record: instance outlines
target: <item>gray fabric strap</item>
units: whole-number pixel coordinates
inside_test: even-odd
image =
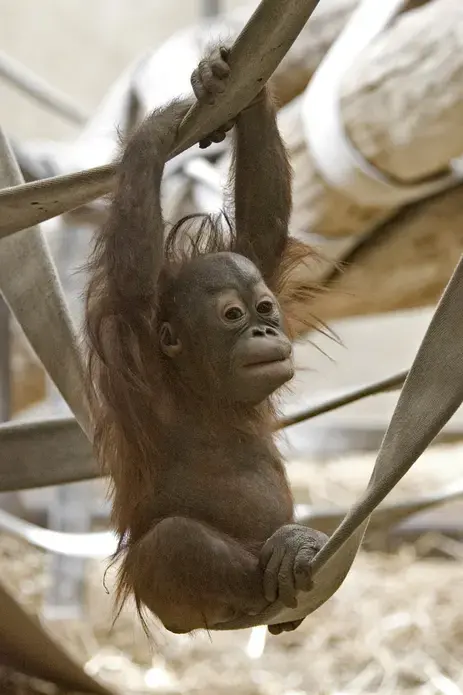
[[[224,629],[234,629],[253,626],[263,622],[272,624],[299,619],[311,613],[330,598],[343,582],[359,549],[372,512],[401,479],[463,402],[463,318],[462,314],[463,296],[463,261],[462,257],[440,301],[411,368],[402,390],[388,429],[383,440],[369,484],[364,494],[348,513],[313,562],[314,586],[310,592],[300,594],[298,608],[289,610],[276,603],[257,619],[253,618],[233,621],[224,625]]]
[[[84,396],[81,358],[74,329],[57,274],[47,243],[40,229],[36,227],[19,232],[14,236],[2,240],[0,244],[0,289],[12,311],[21,325],[30,343],[74,413],[80,425],[89,433],[88,413]],[[83,669],[61,645],[52,638],[38,620],[28,614],[13,598],[0,583],[0,661],[6,661],[21,670],[63,685],[68,689],[111,695],[111,690],[85,673]],[[3,133],[0,128],[0,187],[21,183],[22,179],[15,158]],[[0,476],[11,449],[0,450]],[[40,465],[40,456],[31,455],[30,466]]]
[[[456,411],[463,401],[463,361],[462,357],[463,339],[463,261],[462,257],[441,299],[416,356],[400,395],[389,426],[382,443],[368,487],[361,499],[355,505],[319,554],[314,563],[314,572],[318,572],[340,552],[347,539],[365,522],[372,511],[397,484]]]
[[[84,430],[90,432],[87,406],[84,396],[82,362],[75,331],[52,257],[44,235],[38,227],[18,231],[16,235],[0,240],[0,290],[11,310],[20,324],[29,342]],[[13,153],[4,134],[0,128],[0,188],[22,183],[23,179]]]

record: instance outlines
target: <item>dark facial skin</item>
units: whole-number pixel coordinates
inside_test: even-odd
[[[198,352],[210,365],[214,380],[212,385],[225,400],[234,404],[243,403],[258,405],[293,377],[292,346],[283,329],[281,312],[277,300],[265,283],[259,271],[251,261],[237,254],[224,252],[200,258],[187,266],[176,282],[175,294],[176,316],[167,323],[161,335],[161,350],[174,361],[178,374],[189,378]],[[204,389],[204,377],[202,373],[197,388]]]
[[[293,377],[291,343],[283,330],[283,317],[277,298],[293,247],[287,230],[292,206],[290,168],[276,122],[276,111],[266,87],[236,119],[232,179],[234,183],[233,234],[223,239],[217,227],[210,229],[208,253],[184,258],[170,254],[160,204],[160,187],[165,162],[174,145],[178,126],[192,101],[177,101],[150,115],[125,145],[118,167],[116,186],[106,225],[98,233],[89,266],[86,314],[89,396],[95,424],[94,449],[104,474],[112,477],[112,521],[121,542],[115,559],[120,560],[116,603],[120,608],[128,597],[133,597],[140,614],[147,610],[173,632],[227,628],[229,621],[258,615],[271,605],[296,606],[298,592],[311,590],[311,561],[326,540],[326,535],[294,523],[293,502],[281,457],[274,443],[275,415],[272,394]],[[197,100],[211,104],[224,91],[230,71],[227,50],[222,47],[200,62],[191,79]],[[295,629],[302,620],[268,626],[272,634]],[[232,124],[227,124],[200,144],[221,140]],[[178,235],[184,220],[173,231]]]

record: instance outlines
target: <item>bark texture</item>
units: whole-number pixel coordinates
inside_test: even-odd
[[[434,303],[439,297],[463,250],[463,186],[459,186],[436,197],[416,203],[401,210],[362,207],[326,184],[316,169],[309,150],[303,138],[299,99],[295,99],[280,111],[280,122],[291,156],[294,172],[294,209],[292,225],[296,234],[308,240],[315,234],[321,251],[333,256],[330,246],[345,264],[343,273],[330,273],[329,264],[324,264],[323,271],[329,278],[331,291],[320,296],[309,309],[323,320],[410,308]],[[364,157],[382,171],[401,182],[419,182],[446,173],[450,160],[463,154],[463,5],[457,0],[434,0],[399,16],[391,25],[362,55],[346,74],[342,83],[341,108],[346,133]],[[366,240],[355,250],[339,254],[336,249],[340,242],[355,249],[366,235]],[[306,317],[309,307],[297,306],[296,300],[294,314]],[[313,269],[301,270],[301,283],[313,274]]]
[[[463,53],[463,4],[456,0],[436,0],[399,16],[388,30],[368,47],[344,77],[340,98],[343,121],[347,135],[365,158],[381,170],[401,182],[419,182],[445,172],[451,159],[463,154]],[[293,226],[297,229],[329,237],[360,236],[395,211],[361,207],[327,185],[318,172],[303,137],[299,99],[295,99],[280,112],[281,126],[290,151],[295,174]]]

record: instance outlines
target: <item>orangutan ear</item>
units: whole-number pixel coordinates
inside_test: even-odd
[[[181,342],[175,334],[174,330],[170,323],[164,322],[161,327],[160,332],[160,346],[163,353],[167,356],[173,358],[177,356],[181,352],[182,348]]]

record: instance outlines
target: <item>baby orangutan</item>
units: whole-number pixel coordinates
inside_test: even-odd
[[[293,503],[282,460],[272,438],[276,418],[271,395],[293,377],[292,350],[278,298],[284,272],[311,251],[287,236],[291,204],[291,177],[286,152],[278,131],[273,101],[265,87],[235,121],[233,225],[223,231],[219,220],[206,215],[180,220],[170,231],[165,242],[159,191],[164,165],[190,101],[177,101],[150,115],[127,142],[118,166],[117,183],[107,222],[97,236],[91,260],[86,309],[86,336],[89,348],[88,371],[95,430],[95,450],[104,472],[111,476],[113,488],[112,518],[120,539],[117,556],[121,561],[118,588],[118,606],[133,594],[141,619],[147,608],[172,632],[183,633],[202,628],[222,629],[229,620],[260,613],[277,599],[287,606],[297,606],[296,593],[311,589],[310,562],[327,539],[324,534],[294,523]],[[192,74],[193,91],[199,102],[213,103],[224,90],[230,72],[227,49],[218,47]],[[202,142],[202,147],[224,138],[231,123]],[[302,620],[269,627],[273,634],[296,628]],[[190,225],[199,217],[201,223],[194,235]]]

